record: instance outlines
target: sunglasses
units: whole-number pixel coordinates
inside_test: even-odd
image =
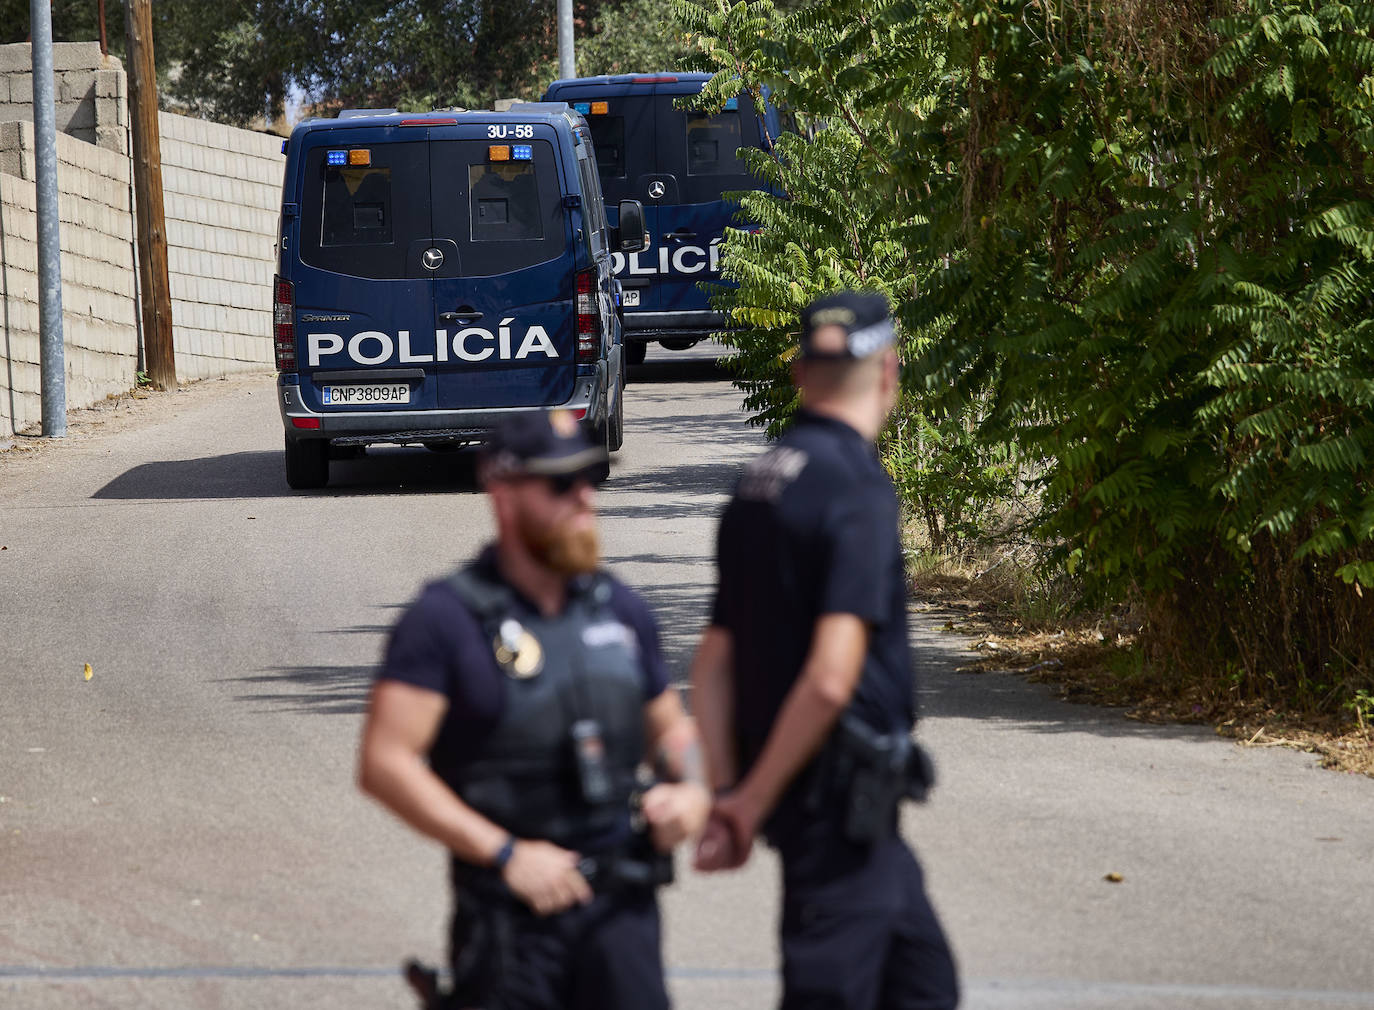
[[[546,478],[554,495],[560,497],[565,495],[580,485],[585,484],[594,488],[602,484],[601,475],[594,470],[587,469],[565,474],[550,475]]]

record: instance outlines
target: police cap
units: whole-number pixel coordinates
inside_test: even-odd
[[[815,360],[854,360],[864,358],[892,344],[895,337],[886,297],[879,293],[843,291],[814,300],[801,314],[802,329],[799,352],[803,358]],[[817,332],[831,326],[838,326],[844,333],[843,340],[816,342]]]
[[[566,410],[534,410],[509,413],[499,422],[486,447],[484,458],[487,477],[497,479],[524,476],[584,476],[595,484],[609,458],[606,450],[593,444],[581,424]]]

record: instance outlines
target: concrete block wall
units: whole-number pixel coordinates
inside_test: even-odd
[[[275,268],[275,237],[284,165],[280,138],[161,112],[159,123],[177,377],[184,381],[272,367],[271,281]],[[97,43],[62,43],[54,46],[68,406],[82,407],[135,385],[138,322],[126,78],[117,60],[101,57]],[[26,44],[0,46],[0,302],[0,438],[40,421],[36,224],[30,47]]]
[[[53,44],[54,92],[57,131],[106,149],[123,153],[128,153],[128,113],[126,77],[118,58],[102,55],[97,42],[57,43]],[[33,84],[30,46],[27,42],[0,46],[0,122],[32,121]]]
[[[136,382],[137,328],[132,221],[129,210],[130,163],[127,157],[60,134],[57,138],[60,234],[62,255],[63,323],[68,406],[85,406],[132,387]],[[41,422],[36,200],[34,164],[35,139],[31,122],[0,122],[0,438]]]
[[[177,376],[184,381],[272,367],[272,281],[275,270],[275,243],[285,159],[281,152],[281,138],[160,112],[161,152]]]

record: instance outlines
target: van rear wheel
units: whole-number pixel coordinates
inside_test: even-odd
[[[647,352],[647,342],[643,341],[626,342],[624,349],[628,364],[634,366],[642,365],[645,360]]]
[[[288,437],[285,441],[285,466],[287,483],[292,489],[299,490],[315,489],[325,486],[328,480],[328,441],[323,439],[292,439]]]

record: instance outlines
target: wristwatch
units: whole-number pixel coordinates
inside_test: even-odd
[[[516,837],[512,834],[508,834],[507,838],[495,855],[492,864],[492,868],[498,873],[502,872],[512,856],[516,842]]]

